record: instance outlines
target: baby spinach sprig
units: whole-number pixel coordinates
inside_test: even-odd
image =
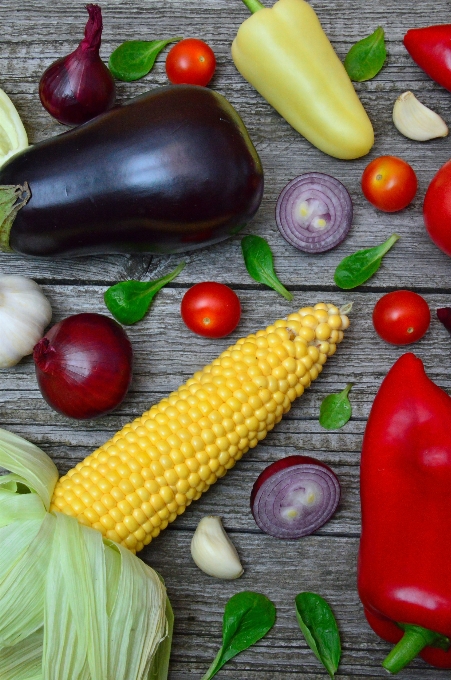
[[[332,679],[338,668],[341,656],[341,645],[339,632],[335,617],[329,604],[320,595],[310,592],[302,592],[296,596],[295,601],[297,620],[308,644],[318,659],[325,667]]]
[[[110,56],[108,64],[109,69],[115,78],[119,80],[128,82],[137,80],[143,77],[149,73],[153,67],[158,54],[169,44],[181,40],[181,36],[162,40],[142,41],[136,40],[130,41],[126,41],[117,47]]]
[[[382,27],[378,27],[372,34],[354,44],[350,49],[344,60],[344,66],[351,80],[359,82],[365,81],[374,78],[382,68],[385,62],[387,54],[386,52],[384,31]]]
[[[346,257],[340,262],[335,271],[334,278],[336,285],[343,289],[351,289],[363,283],[376,273],[382,262],[383,257],[400,238],[398,234],[394,234],[383,243],[374,247],[360,250]]]
[[[245,265],[250,276],[256,281],[264,284],[276,291],[289,301],[293,300],[293,295],[285,288],[276,275],[274,268],[272,252],[268,243],[264,238],[254,235],[247,235],[242,239],[241,244]]]
[[[352,408],[348,396],[353,384],[349,382],[342,392],[330,394],[323,399],[320,408],[319,423],[323,428],[332,430],[341,428],[348,422],[352,414]]]
[[[230,598],[226,605],[223,620],[223,644],[212,664],[201,680],[210,680],[222,667],[226,662],[258,641],[271,629],[275,622],[276,612],[274,604],[264,595],[249,591],[245,591],[236,594]]]
[[[147,312],[155,296],[161,288],[174,279],[182,270],[185,266],[185,261],[178,265],[174,271],[154,281],[144,282],[133,280],[120,282],[108,288],[104,294],[104,300],[107,307],[113,316],[121,323],[125,325],[130,325],[135,323],[143,318]]]

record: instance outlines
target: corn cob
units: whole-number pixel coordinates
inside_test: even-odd
[[[166,398],[129,424],[59,480],[55,488],[50,509],[77,517],[79,521],[98,530],[105,536],[136,552],[142,549],[237,462],[249,448],[255,447],[289,410],[293,401],[316,379],[328,357],[333,355],[349,323],[347,316],[333,305],[320,303],[312,307],[305,307],[268,327],[240,340]]]

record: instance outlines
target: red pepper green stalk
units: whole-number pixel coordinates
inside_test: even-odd
[[[451,669],[451,652],[449,648],[451,633],[451,581],[449,577],[451,560],[451,441],[449,433],[451,418],[451,398],[426,376],[422,362],[413,353],[405,353],[394,365],[385,378],[374,400],[363,440],[361,466],[362,531],[358,564],[358,590],[369,624],[379,636],[396,645],[382,665],[389,671],[396,674],[419,653],[430,665]]]
[[[419,626],[405,625],[399,625],[404,631],[404,635],[398,643],[387,656],[382,665],[385,669],[393,674],[397,673],[415,658],[425,647],[429,646],[436,647],[447,650],[449,647],[449,639],[435,632]]]

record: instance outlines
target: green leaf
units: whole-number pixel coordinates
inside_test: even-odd
[[[110,56],[108,66],[114,77],[120,80],[128,82],[137,80],[143,77],[149,73],[153,67],[158,54],[170,43],[179,41],[182,37],[175,37],[164,40],[142,41],[126,41],[113,51]]]
[[[295,600],[297,620],[308,644],[318,659],[325,667],[332,679],[338,668],[341,656],[341,646],[338,628],[334,615],[328,603],[320,595],[310,592],[303,592],[296,596]]]
[[[319,421],[320,425],[326,429],[338,429],[344,426],[348,421],[352,414],[352,408],[348,398],[348,394],[353,384],[349,383],[342,392],[328,395],[321,403]]]
[[[62,513],[47,513],[43,504],[53,477],[53,463],[36,447],[5,431],[0,430],[0,467],[16,471],[0,478],[0,599],[2,606],[0,621],[0,679],[8,680],[83,680],[90,678],[107,678],[111,680],[166,680],[172,629],[172,614],[164,585],[156,573],[126,548],[102,537],[101,533]]]
[[[368,280],[371,276],[375,274],[381,265],[383,256],[387,253],[400,237],[394,233],[387,241],[375,247],[364,249],[346,257],[340,262],[335,271],[334,278],[336,285],[343,289],[350,289],[354,288]]]
[[[223,620],[223,644],[218,654],[202,680],[210,680],[226,662],[258,641],[271,629],[275,622],[276,612],[274,604],[265,596],[255,592],[245,591],[231,597],[226,605]]]
[[[273,256],[269,245],[264,238],[254,235],[247,235],[242,239],[241,244],[245,265],[250,276],[256,281],[264,284],[273,289],[289,301],[293,300],[293,295],[284,287],[275,274],[273,262]]]
[[[360,82],[368,80],[374,77],[380,71],[383,66],[387,56],[383,29],[379,26],[372,34],[353,45],[346,56],[344,62],[345,68],[351,80]]]
[[[174,622],[174,614],[168,597],[166,599],[166,616],[168,628],[166,637],[161,641],[154,656],[151,667],[149,671],[147,680],[167,680],[172,642]]]
[[[59,476],[57,468],[49,457],[38,447],[17,435],[0,428],[0,467],[15,473],[20,477],[23,483],[38,494],[47,510],[49,509],[50,503],[54,488]]]
[[[144,282],[132,280],[117,283],[108,289],[104,294],[104,300],[107,307],[113,316],[121,323],[125,325],[130,325],[135,323],[143,318],[147,312],[155,296],[161,288],[171,281],[182,271],[185,266],[185,262],[181,262],[174,271],[167,275],[156,280],[148,282]]]

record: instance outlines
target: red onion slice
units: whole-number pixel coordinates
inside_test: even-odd
[[[309,253],[319,253],[332,249],[344,240],[350,230],[353,214],[351,197],[343,184],[332,176],[322,173],[313,172],[303,174],[295,178],[285,186],[278,199],[276,207],[276,223],[283,237],[292,245],[302,251]]]
[[[310,457],[294,455],[275,462],[266,468],[257,479],[251,492],[251,510],[257,524],[262,531],[274,537],[288,539],[297,539],[311,534],[328,521],[337,508],[340,498],[340,485],[335,473],[325,464]]]

